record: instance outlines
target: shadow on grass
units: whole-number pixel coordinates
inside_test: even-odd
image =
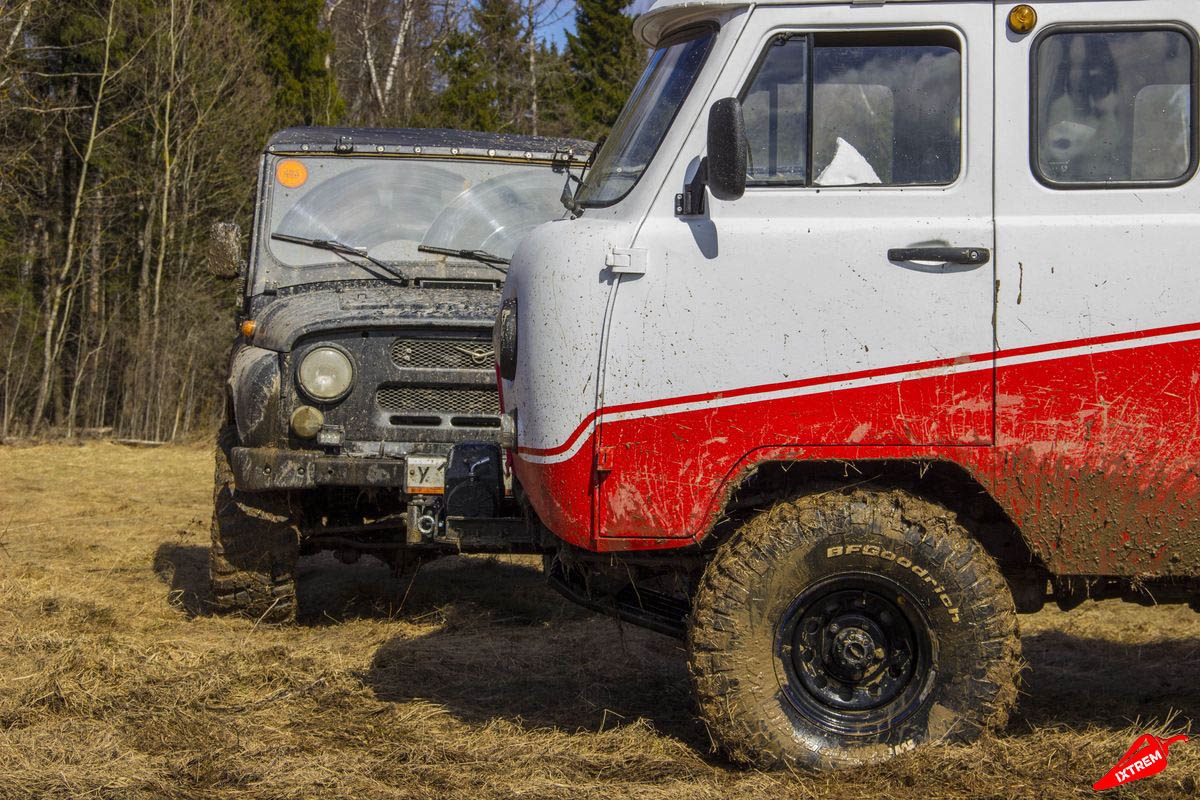
[[[380,699],[397,702],[424,700],[444,706],[459,720],[480,725],[500,717],[532,728],[553,727],[568,731],[600,731],[643,719],[663,733],[685,742],[702,755],[709,752],[709,739],[702,724],[693,715],[683,642],[569,607],[527,621],[497,626],[486,617],[474,618],[459,611],[435,632],[413,637],[398,637],[379,646],[363,679]],[[537,596],[548,590],[540,586]],[[564,602],[554,599],[548,606]]]
[[[1050,630],[1023,637],[1023,655],[1029,666],[1023,676],[1022,692],[1009,730],[1031,726],[1066,725],[1076,729],[1090,726],[1119,730],[1139,720],[1143,725],[1152,720],[1161,722],[1178,711],[1177,727],[1200,720],[1200,684],[1195,679],[1195,666],[1200,658],[1200,638],[1180,638],[1142,644],[1120,642]]]
[[[342,565],[328,553],[302,559],[298,573],[298,615],[302,625],[338,624],[352,619],[387,618],[418,624],[438,623],[452,627],[462,621],[487,622],[492,625],[533,625],[564,617],[582,618],[587,612],[568,603],[545,585],[538,559],[526,557],[473,557],[451,556],[427,561],[397,577],[381,562],[367,556],[354,565]]]
[[[703,726],[694,719],[682,643],[594,616],[584,622],[490,629],[484,623],[449,626],[424,636],[394,639],[378,648],[365,681],[379,698],[392,701],[425,700],[446,706],[459,720],[479,724],[495,718],[517,719],[532,727],[552,726],[568,730],[598,730],[643,716],[662,732],[681,740],[703,755],[709,753],[709,741]],[[1200,687],[1192,677],[1200,640],[1182,639],[1146,645],[1126,644],[1045,631],[1025,638],[1023,647],[1030,666],[1008,732],[1017,734],[1041,725],[1124,730],[1134,721],[1164,721],[1177,711],[1176,727],[1187,725],[1200,706]]]
[[[569,603],[546,586],[536,558],[447,557],[429,561],[397,577],[387,565],[367,555],[353,565],[340,564],[331,554],[324,553],[300,559],[297,569],[298,623],[309,626],[338,624],[356,619],[395,619],[417,624],[435,622],[452,626],[460,620],[502,625],[537,625],[556,619],[583,619],[591,614]],[[208,548],[165,541],[156,548],[152,569],[167,587],[167,602],[191,616],[212,615],[208,577]]]
[[[153,561],[153,568],[159,579],[168,586],[167,603],[183,611],[190,617],[212,613],[208,601],[209,594],[208,575],[208,548],[191,545],[183,545],[172,542],[162,542],[156,550]]]
[[[546,585],[537,559],[450,557],[425,563],[416,570],[396,578],[384,564],[366,557],[354,565],[339,564],[329,553],[302,559],[297,572],[299,624],[318,627],[364,618],[387,619],[437,628],[426,636],[398,637],[379,647],[362,679],[382,700],[397,701],[420,699],[444,705],[463,721],[481,723],[500,717],[534,727],[552,726],[567,730],[603,730],[641,718],[706,754],[710,748],[706,732],[693,715],[682,643],[602,617],[569,603]],[[154,569],[168,587],[167,601],[193,616],[209,614],[206,548],[163,543],[155,554]]]
[[[298,575],[300,625],[332,625],[355,619],[391,619],[417,625],[437,625],[430,634],[396,637],[379,647],[362,679],[380,699],[391,701],[424,700],[441,704],[462,721],[480,724],[498,718],[520,721],[527,726],[596,731],[642,718],[705,754],[709,749],[708,735],[694,717],[682,643],[577,608],[549,589],[533,560],[452,557],[426,563],[415,571],[396,578],[382,563],[365,557],[357,565],[342,565],[326,554],[302,559]],[[1146,644],[1126,643],[1050,630],[1023,637],[1023,654],[1029,665],[1008,729],[1011,734],[1046,725],[1121,730],[1139,719],[1143,724],[1182,712],[1175,725],[1187,725],[1200,711],[1200,687],[1192,673],[1200,651],[1200,638],[1177,638]],[[168,601],[191,615],[208,614],[207,548],[163,543],[155,554],[154,569],[168,587]]]

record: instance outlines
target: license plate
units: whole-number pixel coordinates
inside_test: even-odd
[[[406,460],[405,491],[411,494],[440,494],[444,492],[446,458],[438,456],[431,456],[409,455]]]

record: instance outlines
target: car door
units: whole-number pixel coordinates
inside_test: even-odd
[[[726,65],[708,98],[740,97],[750,152],[747,192],[735,201],[708,200],[701,215],[676,216],[675,195],[694,174],[704,153],[707,112],[698,119],[634,243],[644,256],[645,274],[622,276],[608,320],[600,404],[597,534],[612,537],[679,537],[695,532],[727,475],[761,448],[781,447],[813,457],[823,448],[853,448],[865,457],[915,445],[983,446],[993,442],[993,411],[992,7],[988,3],[954,2],[930,4],[757,6],[733,51],[744,56]]]
[[[1056,572],[1104,574],[1160,570],[1171,536],[1195,528],[1197,487],[1194,466],[1200,455],[1200,333],[1200,272],[1195,265],[1200,239],[1200,183],[1197,179],[1197,39],[1200,5],[1169,0],[1145,0],[1136,3],[1036,2],[1037,28],[1021,36],[1007,29],[1007,8],[997,7],[997,74],[1020,78],[997,82],[997,376],[999,465],[995,492]]]

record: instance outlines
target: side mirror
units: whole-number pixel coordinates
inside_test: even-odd
[[[707,135],[708,186],[714,197],[721,200],[736,200],[744,196],[748,158],[742,110],[739,99],[731,97],[718,100],[710,107]]]
[[[211,226],[206,255],[206,263],[209,273],[217,277],[230,278],[241,276],[244,271],[244,264],[241,253],[241,228],[235,223],[226,223],[218,222]]]

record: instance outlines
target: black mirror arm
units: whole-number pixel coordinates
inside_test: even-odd
[[[704,214],[706,189],[708,182],[708,157],[703,157],[692,180],[686,184],[682,193],[675,194],[675,216],[695,216]]]

